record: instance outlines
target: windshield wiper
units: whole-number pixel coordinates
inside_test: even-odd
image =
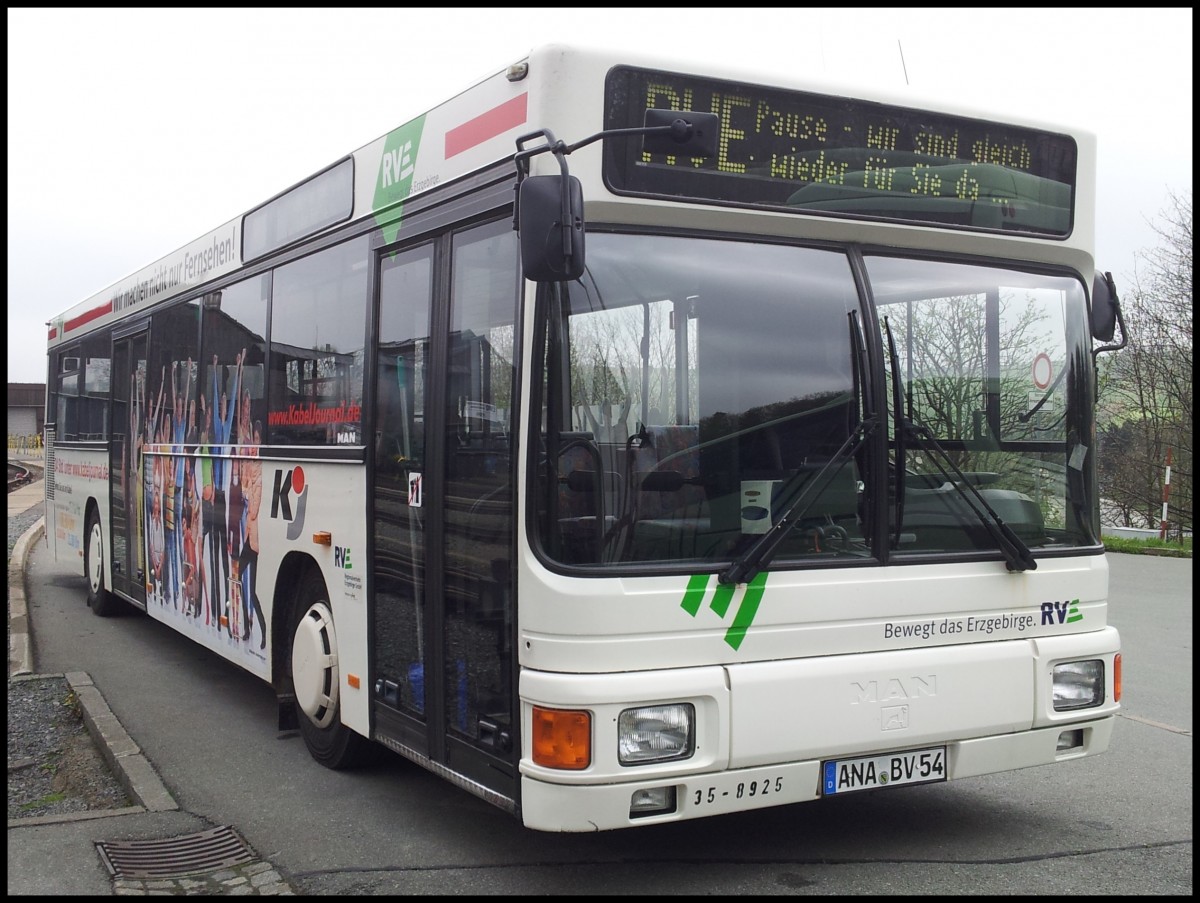
[[[750,581],[768,564],[781,543],[826,488],[831,485],[838,469],[860,449],[877,425],[878,419],[874,411],[867,409],[869,396],[865,388],[865,345],[857,325],[855,311],[848,316],[853,347],[852,360],[855,392],[862,396],[865,416],[833,455],[808,482],[787,508],[775,526],[751,545],[727,568],[718,574],[719,584],[732,585]]]
[[[996,542],[1000,550],[1004,554],[1009,571],[1035,570],[1038,565],[1030,549],[1020,538],[1000,517],[984,498],[974,484],[953,462],[948,453],[925,426],[904,418],[903,423],[909,437],[917,441],[923,449],[932,452],[930,458],[945,481],[951,484]],[[976,506],[976,501],[983,510]]]
[[[780,544],[820,495],[833,481],[838,469],[861,447],[877,424],[873,417],[862,421],[833,455],[806,485],[772,529],[757,540],[727,568],[718,574],[718,583],[734,585],[752,580],[768,563]]]
[[[1030,549],[1000,517],[981,494],[973,483],[957,466],[928,428],[900,412],[897,419],[898,431],[919,444],[922,449],[931,452],[930,457],[943,479],[951,485],[992,537],[1004,556],[1010,571],[1036,570],[1037,563]],[[889,324],[885,317],[884,324],[892,354],[894,386],[901,378],[895,356],[895,348]],[[896,465],[901,468],[904,461],[900,460]]]

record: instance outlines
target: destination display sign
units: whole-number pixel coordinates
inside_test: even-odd
[[[615,67],[606,81],[606,129],[640,127],[647,109],[692,110],[717,114],[720,120],[718,155],[709,159],[645,152],[637,138],[606,138],[604,173],[607,186],[617,193],[790,210],[795,212],[906,221],[975,229],[1013,231],[1060,237],[1071,234],[1078,151],[1069,135],[855,99],[628,67]]]

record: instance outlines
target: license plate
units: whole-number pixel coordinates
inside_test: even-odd
[[[826,761],[822,767],[822,792],[824,796],[895,786],[929,783],[946,780],[946,748],[942,746],[923,749],[898,752],[876,756]]]

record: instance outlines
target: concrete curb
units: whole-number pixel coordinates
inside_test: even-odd
[[[180,808],[140,749],[124,729],[86,672],[70,672],[66,674],[32,674],[16,677],[16,681],[58,677],[65,679],[80,704],[85,725],[97,747],[125,791],[138,804],[115,809],[95,810],[67,814],[8,819],[8,829],[81,821],[148,812],[176,811]]]
[[[25,565],[29,549],[44,533],[45,520],[43,516],[22,535],[15,545],[9,563],[8,573],[9,607],[9,676],[28,674],[32,671],[32,649],[25,586]]]
[[[129,735],[111,710],[103,696],[86,672],[68,672],[65,677],[82,706],[84,722],[104,757],[128,793],[148,811],[156,812],[179,810],[178,805],[138,746]]]

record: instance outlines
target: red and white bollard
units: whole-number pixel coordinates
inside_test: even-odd
[[[1165,540],[1167,535],[1168,519],[1168,501],[1171,471],[1172,448],[1168,448],[1166,459],[1165,476],[1163,491],[1163,498],[1162,511],[1160,523],[1160,540]]]

